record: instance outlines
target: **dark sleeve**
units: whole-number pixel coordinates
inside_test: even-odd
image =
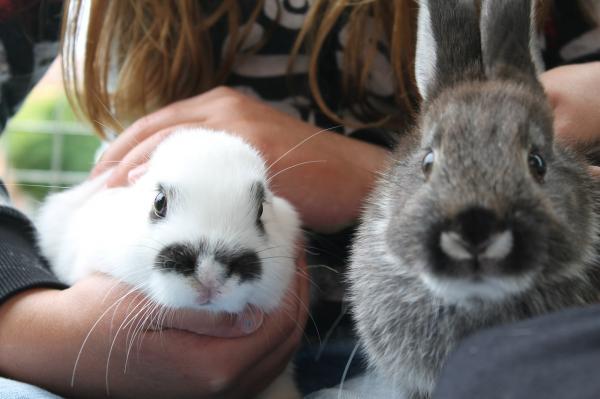
[[[60,288],[66,287],[51,272],[36,248],[35,239],[35,230],[31,223],[22,213],[7,205],[1,205],[0,210],[0,304],[12,295],[29,288],[39,287]]]
[[[58,47],[58,35],[60,23],[60,4],[54,1],[46,2],[27,0],[5,0],[0,3],[0,132],[3,131],[9,117],[14,114],[25,97],[44,73],[55,57]],[[42,287],[65,288],[51,272],[37,249],[35,229],[30,220],[23,214],[11,206],[6,189],[0,178],[0,304],[10,296],[27,288]]]
[[[497,399],[562,399],[566,398],[595,399],[599,397],[600,389],[600,380],[598,376],[598,366],[600,362],[600,305],[595,305],[590,307],[573,309],[489,330],[475,335],[465,340],[449,359],[441,374],[436,392],[432,399],[457,399],[474,398]]]

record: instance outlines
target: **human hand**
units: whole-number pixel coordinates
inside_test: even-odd
[[[0,306],[0,375],[28,382],[69,397],[105,397],[108,385],[111,396],[127,398],[187,398],[246,397],[261,391],[284,369],[300,341],[307,315],[308,290],[303,259],[296,278],[280,309],[266,315],[260,327],[261,315],[255,318],[254,327],[247,328],[244,317],[219,316],[188,311],[162,318],[162,330],[158,331],[156,323],[146,316],[147,300],[106,276],[96,275],[82,280],[67,290],[32,289],[16,295]],[[225,338],[193,334],[182,329],[213,335],[231,337]],[[70,386],[74,372],[74,384]]]
[[[586,144],[600,140],[600,62],[594,62],[585,64],[569,65],[553,69],[543,73],[540,78],[555,112],[555,132],[557,139],[571,145]]]
[[[126,184],[128,175],[136,165],[142,165],[159,142],[179,127],[194,125],[217,130],[225,130],[242,137],[256,147],[263,155],[273,178],[271,186],[277,194],[289,200],[301,214],[304,224],[315,230],[325,232],[336,231],[353,222],[359,214],[361,202],[372,186],[376,170],[380,169],[388,155],[388,151],[379,147],[318,128],[281,112],[257,100],[226,87],[219,87],[200,95],[172,104],[137,121],[122,133],[109,148],[93,172],[95,176],[118,163],[107,185],[112,186]]]
[[[593,62],[584,64],[570,65],[552,69],[542,74],[540,78],[554,111],[554,124],[556,139],[565,145],[580,149],[584,149],[589,146],[596,145],[600,142],[600,62]],[[590,169],[593,175],[600,177],[600,168],[592,166]]]

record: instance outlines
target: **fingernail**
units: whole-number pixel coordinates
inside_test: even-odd
[[[241,328],[242,332],[249,334],[255,331],[262,325],[263,319],[263,312],[256,310],[251,311],[253,312],[245,312],[240,318]]]
[[[147,172],[148,168],[147,162],[143,164],[138,166],[128,172],[128,180],[129,184],[133,184],[142,176]]]

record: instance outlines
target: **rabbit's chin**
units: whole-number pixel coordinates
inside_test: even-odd
[[[207,302],[202,302],[198,300],[198,294],[186,279],[174,273],[152,273],[144,290],[150,299],[156,303],[170,309],[191,309],[215,312],[240,313],[249,303],[252,297],[252,291],[256,288],[249,284],[245,284],[239,285],[232,277],[219,289],[219,293]]]
[[[513,277],[509,276],[500,277],[498,276],[483,276],[467,278],[455,278],[435,276],[429,273],[425,273],[420,276],[423,283],[431,292],[436,297],[440,299],[445,303],[451,305],[456,305],[468,307],[488,303],[496,303],[505,301],[526,291],[533,285],[534,279],[534,273],[528,273]]]

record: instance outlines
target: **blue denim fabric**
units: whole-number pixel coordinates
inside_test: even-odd
[[[0,398],[5,399],[61,399],[60,397],[42,389],[29,384],[0,377]]]

